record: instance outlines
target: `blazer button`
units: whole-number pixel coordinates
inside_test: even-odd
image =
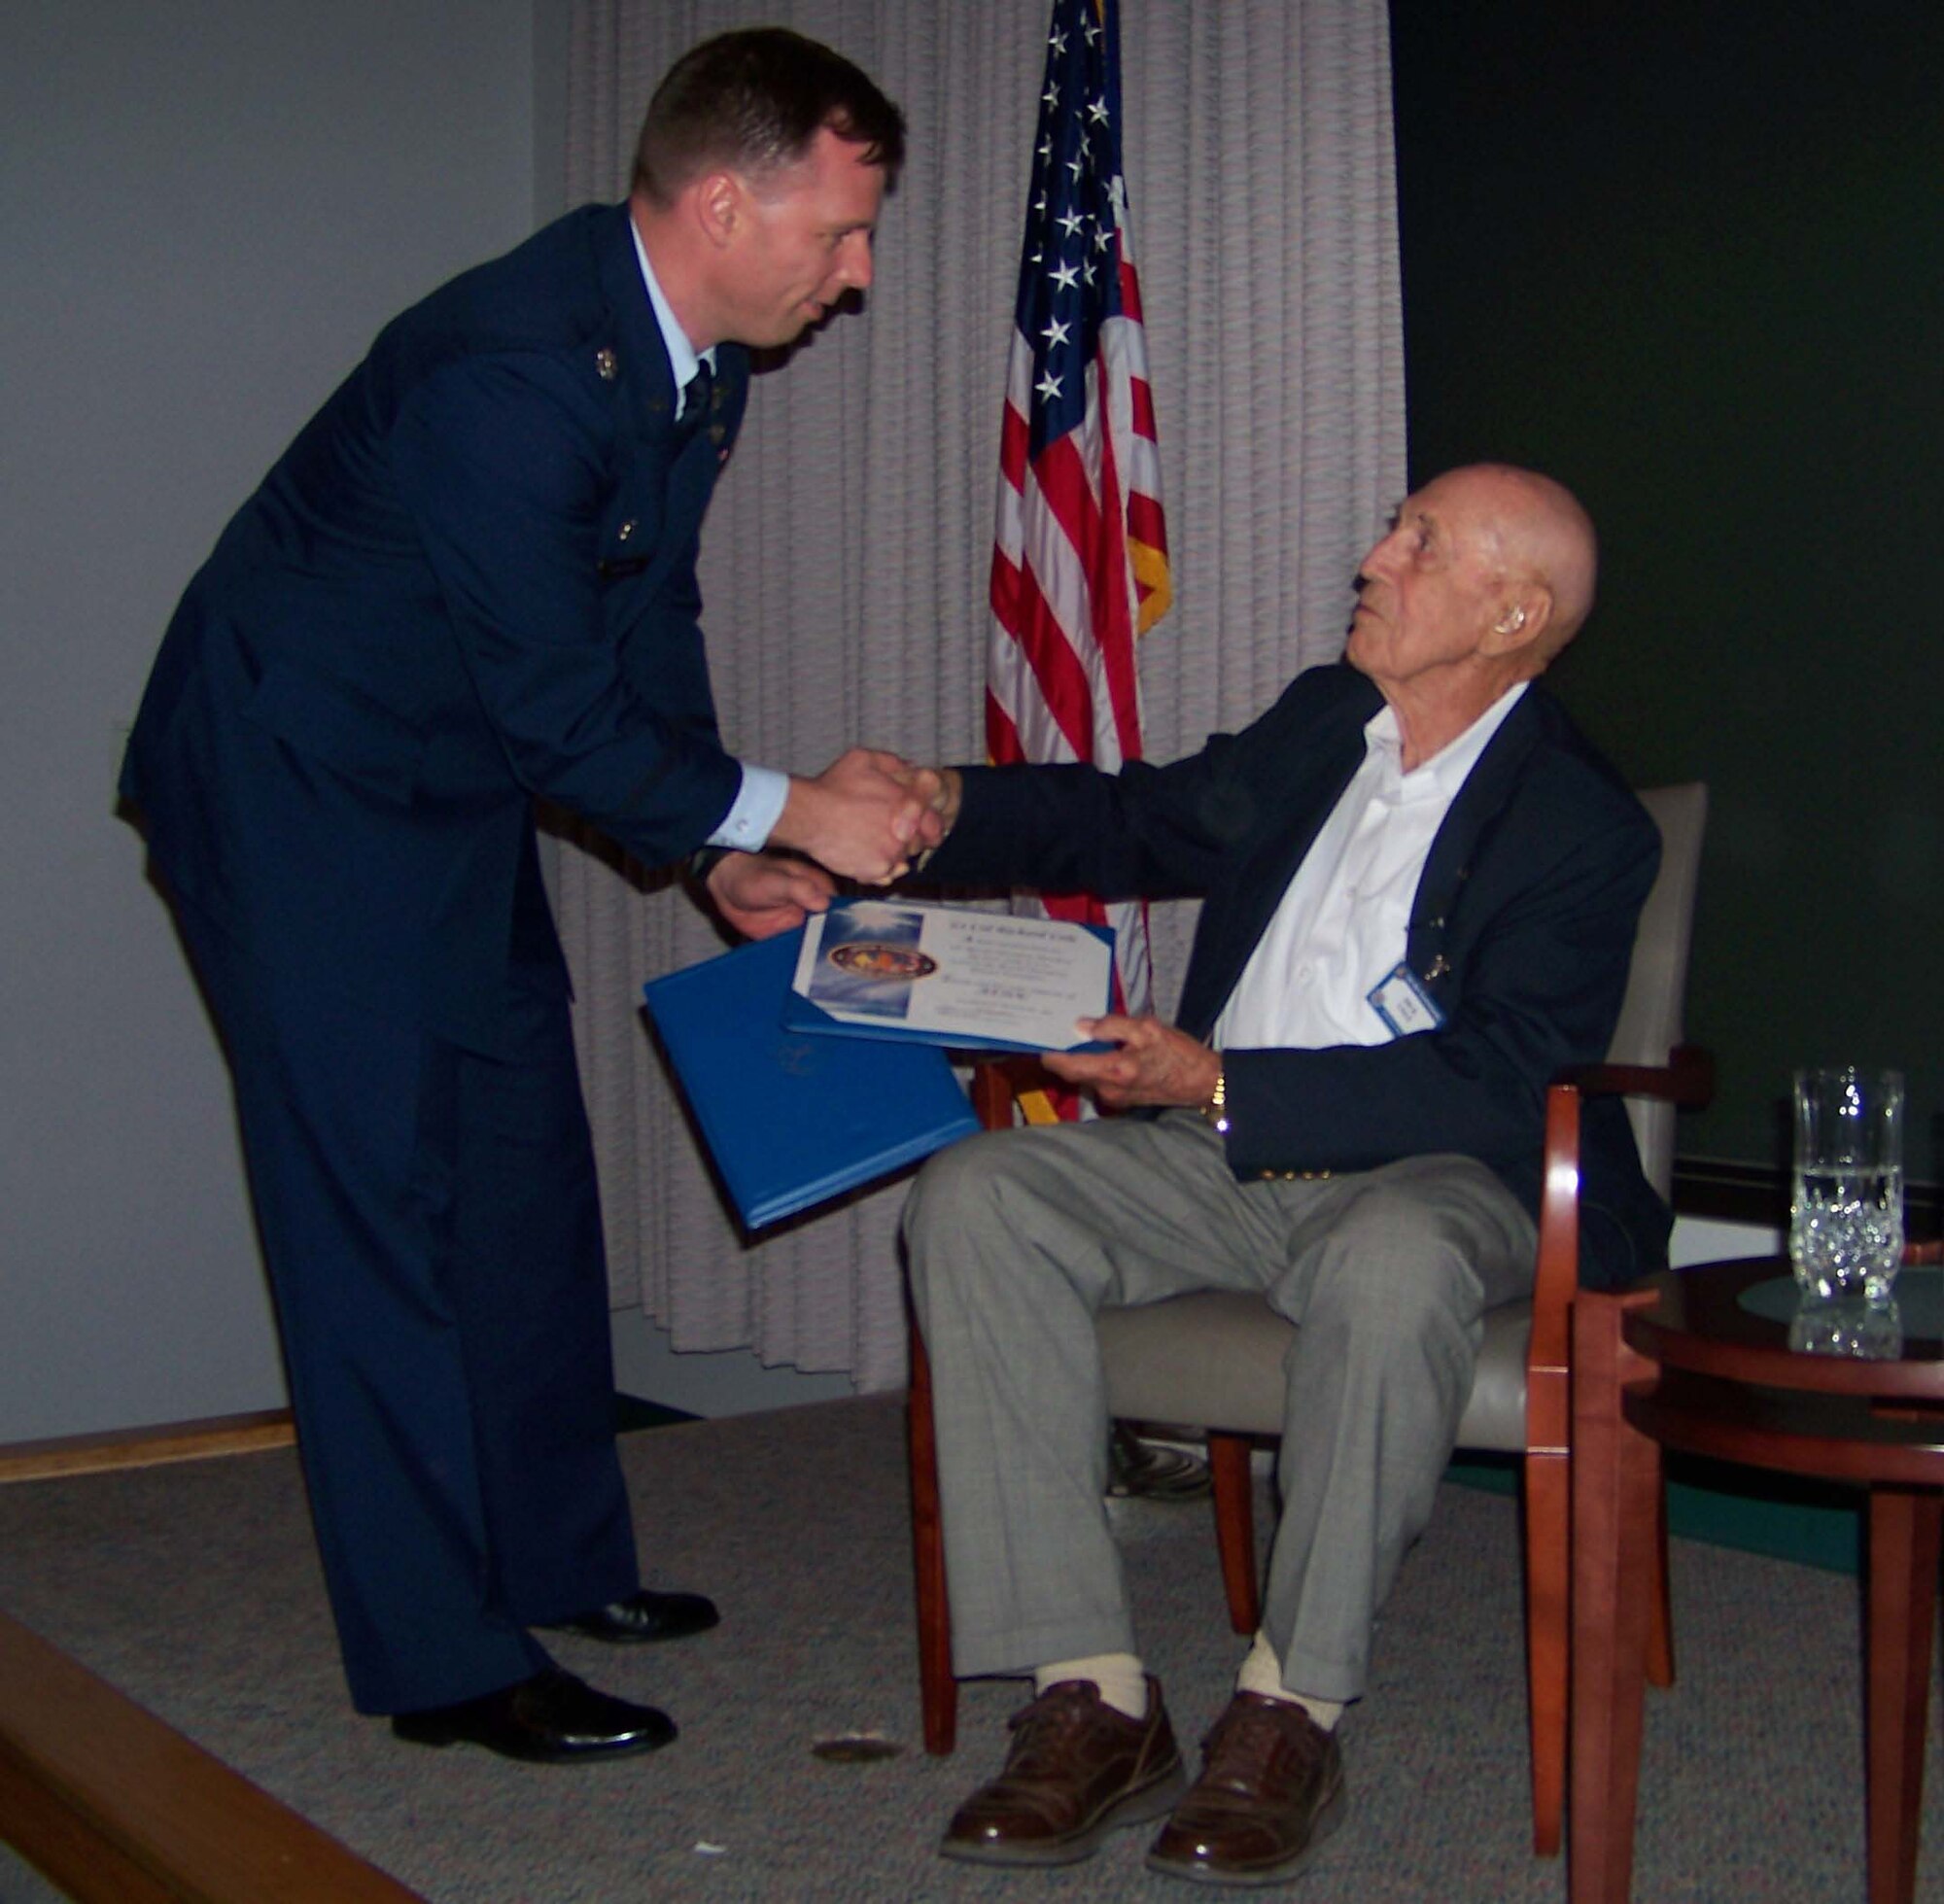
[[[598,374],[605,381],[613,381],[618,374],[618,358],[611,348],[603,346],[596,352],[595,363]]]
[[[617,530],[617,539],[624,542],[631,538],[638,525],[634,519],[622,521]]]

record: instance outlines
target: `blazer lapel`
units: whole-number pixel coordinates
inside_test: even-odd
[[[609,352],[600,373],[614,384],[621,402],[622,437],[665,442],[673,433],[677,395],[668,355],[636,254],[628,209],[625,203],[602,211],[592,231],[597,268],[609,320],[601,347]]]
[[[1461,902],[1478,852],[1521,779],[1526,762],[1542,734],[1544,705],[1536,688],[1529,687],[1485,748],[1454,799],[1432,845],[1414,898],[1406,941],[1406,961],[1435,996],[1452,968],[1446,947],[1452,918]]]

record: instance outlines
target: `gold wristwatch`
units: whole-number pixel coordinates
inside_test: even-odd
[[[1218,1065],[1217,1074],[1210,1096],[1201,1107],[1201,1114],[1218,1134],[1226,1136],[1230,1128],[1230,1120],[1227,1109],[1225,1069]]]

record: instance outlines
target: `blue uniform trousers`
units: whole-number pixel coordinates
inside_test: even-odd
[[[591,1147],[564,996],[539,988],[510,991],[505,1053],[489,1057],[253,961],[192,905],[176,911],[230,1060],[255,1209],[277,1309],[305,1480],[353,1701],[364,1712],[406,1711],[469,1698],[527,1677],[546,1661],[526,1627],[569,1616],[635,1591],[640,1574],[615,1448],[606,1270]]]

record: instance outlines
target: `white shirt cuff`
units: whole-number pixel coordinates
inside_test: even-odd
[[[742,783],[735,800],[717,829],[709,837],[708,846],[752,852],[761,850],[781,814],[787,797],[789,779],[787,773],[742,761]]]

